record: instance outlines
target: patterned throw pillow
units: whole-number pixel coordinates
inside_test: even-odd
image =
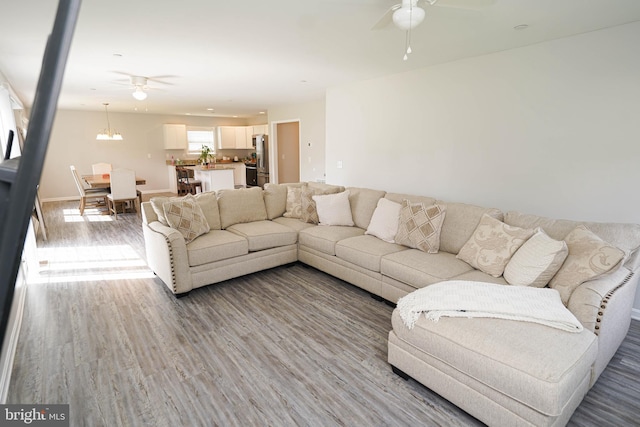
[[[522,286],[545,287],[561,267],[568,254],[568,248],[566,242],[553,239],[548,236],[541,228],[537,228],[536,233],[517,250],[506,266],[504,272],[504,277],[507,282],[512,285]]]
[[[316,204],[312,197],[315,195],[322,195],[335,194],[340,192],[340,187],[324,189],[316,188],[306,185],[302,187],[301,200],[302,209],[301,216],[302,221],[307,223],[318,224],[319,220]]]
[[[170,227],[179,231],[185,239],[185,243],[189,243],[197,237],[210,231],[210,228],[200,207],[193,199],[184,199],[183,200],[166,202],[163,207],[165,217]]]
[[[446,211],[446,207],[437,204],[429,206],[422,203],[416,203],[412,204],[409,200],[404,199],[400,209],[398,225],[398,231],[395,237],[395,242],[402,245],[421,250],[428,253],[438,253],[440,244],[440,234]]]
[[[579,225],[567,235],[564,239],[568,246],[569,254],[561,268],[549,283],[550,287],[559,291],[563,303],[567,305],[572,292],[585,281],[594,279],[614,269],[625,258],[625,253],[621,250],[604,241],[583,225]]]
[[[468,263],[473,267],[486,273],[494,277],[498,277],[502,275],[507,264],[515,252],[534,234],[535,230],[531,229],[525,229],[508,225],[484,213],[479,224],[471,237],[460,250],[456,257]]]
[[[302,188],[304,187],[297,187],[287,186],[286,210],[283,216],[289,218],[298,218],[298,219],[302,217],[302,206],[301,202]]]

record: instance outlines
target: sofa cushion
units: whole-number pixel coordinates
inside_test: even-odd
[[[249,251],[252,252],[277,247],[289,245],[296,243],[298,233],[293,229],[272,221],[264,220],[266,221],[256,221],[248,223],[241,223],[235,224],[227,228],[227,230],[244,238],[249,242]]]
[[[287,185],[283,184],[266,183],[264,186],[263,197],[267,214],[267,219],[273,219],[282,216],[286,209]]]
[[[514,211],[510,211],[505,214],[504,222],[508,224],[524,228],[533,228],[540,227],[552,238],[558,240],[562,240],[573,230],[579,225],[583,224],[597,236],[612,245],[629,253],[640,247],[640,224],[622,223],[586,222],[558,219],[554,219],[530,214],[526,214]]]
[[[440,236],[440,251],[445,251],[456,255],[473,234],[479,223],[482,217],[485,213],[494,218],[502,221],[503,215],[500,210],[493,208],[486,208],[469,204],[444,202],[439,200],[437,204],[446,206],[447,212],[442,228]]]
[[[473,281],[491,283],[506,285],[510,284],[505,280],[503,276],[497,277],[492,276],[479,270],[472,269],[457,276],[451,278],[451,280],[458,280]]]
[[[397,203],[402,203],[403,200],[408,200],[412,203],[423,203],[427,206],[431,205],[436,204],[436,199],[431,197],[423,196],[411,195],[399,193],[386,193],[384,198]]]
[[[298,240],[300,246],[306,246],[321,252],[332,256],[336,255],[335,247],[337,242],[347,238],[363,235],[365,230],[355,227],[331,226],[317,226],[304,229],[299,232]]]
[[[398,230],[395,240],[398,244],[421,250],[428,253],[438,253],[440,244],[440,236],[442,225],[446,215],[446,207],[438,205],[434,205],[426,206],[422,203],[412,203],[405,199],[402,203],[399,215]]]
[[[535,234],[530,238],[518,249],[505,267],[504,278],[512,285],[540,287],[545,287],[560,268],[564,262],[568,254],[567,244],[562,240],[556,240],[549,237],[541,228],[537,228]]]
[[[286,209],[282,216],[290,218],[302,218],[302,212],[301,195],[303,186],[298,186],[296,187],[287,185]]]
[[[169,225],[164,214],[163,207],[164,203],[178,200],[192,199],[196,201],[200,207],[209,225],[210,229],[220,229],[220,219],[216,193],[212,191],[213,192],[205,192],[194,195],[188,194],[184,196],[176,197],[157,196],[150,199],[150,202],[153,209],[157,216],[158,221],[165,225]]]
[[[395,237],[398,231],[398,227],[401,205],[385,198],[378,199],[377,205],[365,234],[369,234],[389,243],[395,243]]]
[[[534,230],[517,227],[508,225],[486,214],[484,214],[475,232],[460,250],[457,257],[468,263],[475,268],[480,270],[493,276],[498,277],[502,275],[507,264],[517,249],[534,234]]]
[[[407,250],[407,248],[397,244],[389,243],[369,235],[362,235],[341,240],[336,243],[335,250],[337,257],[371,271],[380,272],[380,268],[381,258],[385,255],[401,251]]]
[[[247,239],[230,232],[222,230],[211,230],[210,232],[199,237],[187,245],[187,253],[189,265],[192,267],[239,256],[247,254],[249,252]]]
[[[385,191],[353,187],[348,187],[349,192],[349,196],[353,220],[356,226],[363,229],[367,229],[377,205],[378,201],[385,196],[386,192]]]
[[[221,224],[221,228],[224,229],[234,224],[265,220],[267,219],[266,208],[260,187],[253,187],[246,189],[226,189],[218,191],[218,205],[220,213]]]
[[[303,229],[311,227],[315,227],[316,225],[309,223],[303,222],[302,220],[293,218],[278,217],[272,220],[275,222],[293,229],[297,231],[303,230]]]
[[[302,221],[312,224],[318,224],[319,220],[316,203],[313,199],[313,196],[320,195],[324,195],[340,193],[340,187],[319,187],[310,185],[306,185],[302,188],[301,197],[301,217]]]
[[[446,280],[472,270],[472,267],[462,260],[457,259],[455,255],[441,251],[436,254],[431,254],[415,249],[409,249],[404,251],[385,255],[381,261],[381,273],[396,280],[410,285],[416,288],[420,288],[430,284]]]
[[[347,190],[343,192],[335,194],[323,195],[316,195],[312,196],[313,201],[315,202],[320,225],[337,226],[354,226],[349,198],[349,191]]]
[[[392,317],[393,331],[401,341],[408,343],[420,353],[419,358],[425,360],[436,360],[447,365],[468,378],[465,383],[472,384],[476,381],[490,389],[497,390],[510,399],[523,403],[541,413],[550,416],[560,415],[582,382],[589,378],[591,367],[596,358],[598,345],[596,336],[588,330],[577,333],[571,333],[539,324],[500,319],[468,318],[441,318],[437,323],[420,316],[414,328],[409,330],[400,318],[398,310],[394,310]]]
[[[183,236],[187,244],[200,236],[210,231],[210,228],[200,207],[193,198],[184,198],[180,200],[169,201],[163,204],[164,215],[169,226],[179,231]]]
[[[559,291],[563,303],[567,305],[572,292],[583,282],[594,279],[610,271],[619,265],[626,255],[623,251],[611,245],[600,238],[583,225],[579,225],[565,237],[569,252],[566,260],[558,272],[549,283],[550,287]]]

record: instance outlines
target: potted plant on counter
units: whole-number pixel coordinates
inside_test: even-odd
[[[203,145],[202,146],[201,153],[199,157],[199,160],[204,167],[207,168],[209,167],[210,160],[215,158],[211,152],[211,148],[209,146]]]

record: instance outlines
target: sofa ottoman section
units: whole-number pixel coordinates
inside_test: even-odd
[[[318,227],[307,228],[299,232],[298,240],[300,248],[304,246],[332,256],[336,256],[335,247],[337,242],[344,239],[357,236],[364,235],[365,230],[357,227],[335,226],[316,226]]]
[[[268,220],[257,221],[246,223],[240,223],[227,227],[228,231],[244,238],[248,241],[249,252],[258,251],[271,248],[291,245],[297,243],[297,234],[296,230]]]
[[[344,239],[337,242],[335,249],[337,257],[346,261],[372,271],[380,272],[380,265],[382,257],[389,254],[407,250],[407,247],[400,245],[386,242],[370,235],[364,235]]]
[[[481,318],[442,318],[436,323],[421,316],[411,331],[404,325],[398,311],[394,310],[389,338],[389,363],[409,375],[420,377],[419,381],[489,425],[564,425],[588,390],[592,367],[597,355],[597,337],[586,329],[579,333],[572,333],[539,324],[512,320]],[[472,407],[465,397],[454,392],[460,387],[471,390],[490,399],[492,407]],[[435,367],[440,375],[445,374],[450,384],[444,388],[435,377],[433,382],[423,373]],[[475,405],[483,399],[474,399]]]
[[[381,272],[383,275],[413,286],[419,288],[454,277],[474,269],[471,266],[462,260],[457,259],[455,255],[441,251],[435,254],[426,253],[417,249],[408,249],[408,250],[387,255],[382,258],[381,263]]]
[[[187,245],[188,262],[190,267],[201,265],[247,254],[249,251],[249,247],[247,239],[230,232],[222,230],[212,230],[207,233],[197,238]]]

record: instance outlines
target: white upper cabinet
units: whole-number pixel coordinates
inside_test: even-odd
[[[262,125],[258,125],[252,126],[252,133],[253,135],[257,134],[261,134],[268,135],[268,125],[266,124]]]
[[[236,149],[236,126],[220,126],[217,128],[218,132],[218,149]]]
[[[178,149],[182,150],[187,148],[187,138],[186,125],[182,124],[163,124],[164,148],[167,149]]]
[[[252,148],[252,127],[248,126],[244,126],[240,127],[236,127],[236,148],[241,149],[247,149]]]

